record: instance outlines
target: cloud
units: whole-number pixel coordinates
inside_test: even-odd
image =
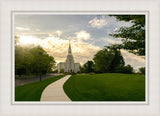
[[[48,35],[50,37],[60,37],[62,35],[62,31],[58,30],[54,32],[49,32]]]
[[[57,37],[61,36],[62,32],[63,31],[57,30],[55,33],[59,36]]]
[[[47,37],[49,38],[44,39],[41,44],[41,45],[44,49],[48,53],[53,56],[54,56],[55,60],[58,62],[64,62],[66,59],[69,43],[69,41],[68,40],[64,40],[59,38],[51,37]],[[72,52],[74,57],[75,62],[79,62],[79,63],[83,64],[87,61],[92,59],[95,53],[99,51],[101,49],[97,46],[95,46],[88,43],[80,42],[79,43],[77,42],[71,41]]]
[[[42,39],[36,38],[32,36],[20,36],[20,44],[25,45],[27,44],[38,45],[42,46],[45,51],[50,55],[54,57],[57,63],[62,62],[63,62],[66,60],[68,49],[69,42],[66,38],[65,40],[55,36],[49,37],[44,38],[46,39]],[[72,52],[74,57],[74,61],[83,64],[89,60],[92,60],[94,56],[101,48],[97,46],[93,45],[89,43],[86,43],[82,41],[79,42],[75,41],[72,40],[71,42]],[[145,60],[143,57],[134,55],[135,54],[129,53],[129,52],[125,50],[121,50],[122,55],[124,58],[126,65],[129,64],[137,71],[138,71],[138,68],[146,66],[145,65]],[[110,39],[105,39],[107,40],[111,43],[115,42],[114,40]]]
[[[18,27],[16,27],[17,30],[21,30],[26,31],[30,30],[30,28]]]
[[[121,38],[107,38],[103,37],[105,38],[98,38],[100,39],[96,40],[96,43],[100,42],[100,44],[101,44],[104,46],[112,44],[121,44],[122,43]],[[105,45],[103,45],[103,44],[104,44]]]
[[[114,31],[116,32],[118,29],[119,28],[115,28]]]
[[[137,72],[140,67],[145,67],[145,61],[144,57],[135,55],[136,54],[129,53],[129,52],[125,50],[121,50],[121,52],[124,58],[126,66],[128,64],[130,64]]]
[[[105,17],[104,16],[100,19],[96,19],[98,18],[96,17],[88,22],[90,23],[88,24],[92,24],[90,25],[94,28],[98,28],[99,29],[108,24],[108,23]]]
[[[106,41],[107,41],[111,44],[119,44],[123,42],[119,39],[111,39],[107,38]]]
[[[88,40],[92,38],[89,37],[91,37],[89,32],[88,34],[87,32],[83,30],[79,32],[76,32],[76,39],[80,40],[80,41],[84,40]]]
[[[37,28],[37,29],[34,30],[39,31],[41,30]]]
[[[72,46],[74,57],[75,55],[75,60],[81,63],[82,64],[83,64],[89,60],[92,60],[94,56],[94,54],[96,54],[100,49],[101,51],[101,48],[97,46],[95,46],[91,44],[82,42],[80,43],[75,42],[75,44],[74,42]]]
[[[44,38],[46,39],[41,39],[35,38],[32,36],[21,36],[19,40],[24,42],[20,44],[31,44],[38,45],[42,46],[45,51],[50,55],[54,57],[57,63],[60,62],[64,62],[66,60],[68,49],[69,44],[69,40],[65,40],[55,36]],[[71,41],[72,52],[74,57],[74,61],[83,64],[89,60],[93,60],[92,59],[94,56],[101,48],[97,46],[95,46],[91,44],[83,42]]]

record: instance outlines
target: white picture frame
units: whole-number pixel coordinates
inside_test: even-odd
[[[74,115],[87,115],[85,116],[94,115],[96,116],[101,115],[109,115],[116,116],[123,115],[132,116],[137,115],[144,116],[142,115],[148,116],[152,115],[153,116],[160,116],[160,83],[159,85],[160,80],[159,78],[160,74],[158,70],[160,67],[160,60],[159,62],[160,54],[156,50],[160,48],[159,43],[160,45],[159,34],[158,21],[160,18],[159,8],[158,7],[159,1],[153,2],[151,0],[147,1],[129,1],[123,0],[114,2],[110,0],[102,1],[92,1],[86,0],[88,1],[78,0],[77,2],[73,1],[58,0],[52,1],[39,1],[41,0],[33,1],[30,0],[26,1],[20,1],[16,0],[14,1],[8,0],[10,1],[0,0],[1,6],[0,23],[1,27],[0,30],[1,34],[0,39],[0,47],[1,45],[0,52],[1,55],[0,60],[0,72],[1,70],[0,77],[0,115],[4,116],[7,115],[42,115],[62,115],[60,116],[67,115],[71,116]],[[143,104],[139,103],[112,103],[107,103],[109,104],[103,103],[85,103],[87,104],[81,103],[48,103],[33,103],[35,102],[27,103],[14,103],[13,97],[14,93],[13,87],[14,81],[12,80],[14,72],[13,68],[14,66],[13,61],[14,63],[13,54],[14,51],[13,46],[13,42],[11,38],[14,34],[11,27],[12,22],[11,17],[12,19],[12,12],[20,11],[32,13],[33,11],[38,12],[52,12],[56,13],[65,12],[75,13],[88,12],[88,13],[95,12],[101,13],[104,12],[125,13],[123,14],[130,13],[143,12],[147,14],[148,26],[147,31],[146,29],[148,41],[146,58],[147,64],[146,62],[147,68],[147,79],[146,84],[149,85],[145,88],[148,90],[147,95],[147,101]]]

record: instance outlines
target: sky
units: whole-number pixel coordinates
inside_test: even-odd
[[[89,60],[92,60],[94,56],[98,51],[111,44],[120,43],[122,43],[120,38],[114,38],[108,35],[115,32],[121,27],[124,26],[130,26],[133,24],[130,22],[118,21],[115,17],[111,17],[107,15],[15,15],[15,21],[14,25],[15,29],[15,35],[19,36],[20,37],[19,44],[23,46],[24,45],[28,45],[32,44],[35,45],[40,45],[47,53],[55,58],[56,62],[56,63],[63,62],[66,60],[67,53],[68,49],[69,40],[71,41],[72,53],[74,57],[74,62],[78,62],[82,65]],[[136,70],[141,67],[145,66],[145,59],[140,56],[137,56],[125,50],[121,50],[122,55],[124,58],[126,66],[128,64],[129,64]]]

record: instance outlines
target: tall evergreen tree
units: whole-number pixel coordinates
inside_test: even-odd
[[[114,56],[111,63],[110,68],[110,72],[115,72],[115,69],[120,66],[124,66],[125,64],[124,60],[120,51],[119,45],[118,47],[117,44],[113,44],[115,45],[107,46],[105,47],[113,51],[114,55]]]

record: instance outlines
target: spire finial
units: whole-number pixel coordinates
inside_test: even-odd
[[[69,41],[69,45],[68,54],[72,55],[70,54],[72,54],[71,51],[70,39]]]
[[[70,39],[69,41],[69,47],[70,45]]]

